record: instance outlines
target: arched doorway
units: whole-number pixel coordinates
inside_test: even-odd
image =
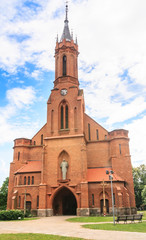
[[[64,187],[59,190],[54,198],[53,203],[53,211],[54,215],[76,215],[76,211],[77,205],[76,199],[74,195],[68,188]]]
[[[31,209],[31,201],[26,201],[26,208],[30,213]]]
[[[109,203],[108,199],[105,199],[106,213],[109,213]],[[101,214],[103,214],[103,204],[104,200],[102,199],[101,198],[100,203]]]

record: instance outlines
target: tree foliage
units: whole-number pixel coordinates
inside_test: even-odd
[[[144,205],[144,199],[142,195],[143,189],[145,188],[146,182],[146,165],[143,164],[138,167],[134,168],[133,167],[133,172],[134,188],[135,193],[136,207],[139,208],[143,203]]]
[[[145,185],[142,191],[142,196],[143,204],[146,205],[146,185]]]
[[[7,206],[7,200],[8,188],[9,178],[7,177],[3,183],[3,184],[0,190],[0,210],[5,210]]]

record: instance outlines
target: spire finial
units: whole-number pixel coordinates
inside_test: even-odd
[[[66,1],[66,17],[65,21],[68,21],[68,1]]]

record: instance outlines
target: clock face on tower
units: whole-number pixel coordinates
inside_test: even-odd
[[[64,96],[67,94],[67,89],[61,89],[61,95]]]

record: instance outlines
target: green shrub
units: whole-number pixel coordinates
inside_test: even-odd
[[[24,217],[24,213],[20,210],[4,210],[0,211],[0,220],[14,220],[23,219]]]
[[[30,210],[26,209],[26,213],[25,213],[24,217],[29,218],[27,217],[32,217],[31,212]]]

